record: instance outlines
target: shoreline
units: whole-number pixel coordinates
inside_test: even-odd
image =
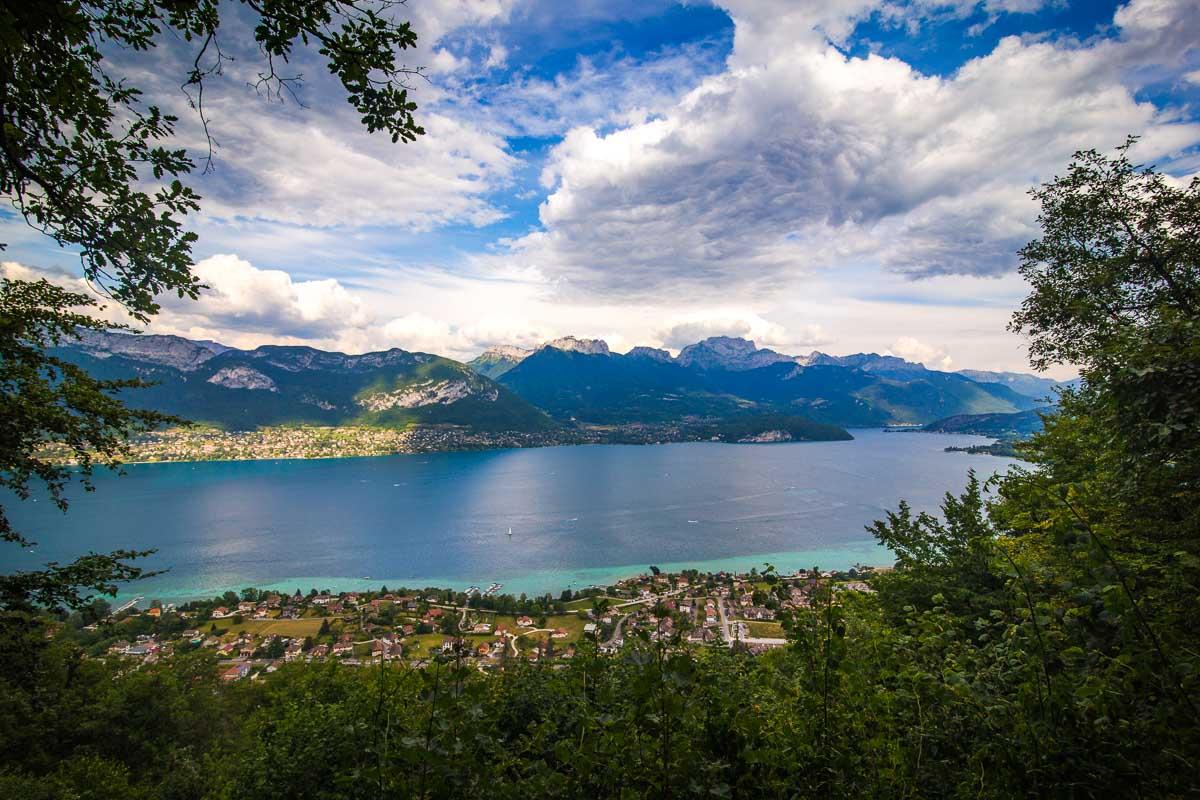
[[[616,446],[642,447],[681,444],[711,444],[745,446],[813,444],[834,443],[854,440],[834,439],[794,439],[789,441],[751,442],[684,438],[639,441],[606,441],[601,439],[551,442],[524,445],[499,442],[488,445],[468,447],[450,447],[434,449],[399,450],[388,452],[375,452],[309,455],[279,454],[248,455],[236,457],[144,459],[121,461],[117,467],[171,464],[231,463],[282,461],[333,461],[364,458],[381,458],[397,456],[412,456],[454,453],[492,452],[510,450],[528,450],[565,447]],[[971,436],[991,441],[996,438],[980,434],[925,431],[920,427],[909,430],[893,430],[886,426],[845,427],[846,432],[862,431],[905,432],[924,432],[942,435]],[[61,462],[68,467],[78,466],[74,461]]]
[[[806,439],[774,442],[732,442],[697,439],[670,440],[639,442],[605,441],[560,442],[534,445],[519,445],[497,444],[493,446],[432,450],[404,451],[339,455],[315,455],[311,456],[295,455],[270,455],[228,458],[214,458],[143,460],[123,461],[116,467],[177,464],[231,464],[251,462],[290,461],[337,461],[354,459],[383,458],[402,456],[426,456],[431,455],[545,449],[576,447],[650,447],[686,444],[740,446],[764,446],[822,444],[841,443],[849,440]],[[849,431],[873,431],[882,429],[873,428],[848,428]],[[79,466],[72,461],[64,466]]]
[[[816,423],[800,417],[774,415],[720,420],[682,420],[673,422],[608,425],[582,423],[545,430],[481,430],[455,425],[411,425],[400,429],[363,425],[270,425],[248,430],[229,430],[202,424],[146,432],[128,443],[125,464],[314,459],[423,454],[439,452],[473,452],[593,444],[652,444],[705,441],[739,444],[850,441],[854,438],[845,427]],[[48,447],[41,457],[62,466],[78,466],[73,453],[65,447]]]
[[[325,566],[309,570],[303,561],[176,559],[166,552],[158,555],[164,567],[177,566],[167,574],[121,586],[115,597],[120,603],[137,596],[168,601],[203,599],[248,587],[307,592],[310,588],[355,591],[402,586],[411,588],[440,587],[461,589],[501,582],[504,593],[538,595],[594,585],[607,585],[645,572],[652,564],[664,570],[745,571],[769,561],[782,571],[818,566],[823,569],[847,569],[854,565],[885,565],[894,562],[894,555],[877,544],[861,526],[830,528],[829,536],[817,534],[824,524],[810,531],[806,541],[778,539],[764,548],[748,543],[744,550],[734,538],[717,547],[718,558],[707,557],[714,548],[703,547],[693,558],[693,548],[682,546],[663,548],[678,560],[668,560],[667,552],[656,553],[657,547],[640,547],[638,553],[600,552],[577,556],[564,563],[557,558],[517,559],[501,563],[475,559],[390,560],[390,567],[373,560],[335,559],[324,562]],[[129,464],[129,473],[168,488],[207,468],[206,477],[221,481],[240,480],[242,476],[285,474],[341,469],[337,458],[274,458],[230,459],[195,462],[146,462],[151,464],[174,463],[178,465],[159,470],[140,464]],[[510,453],[523,459],[534,458],[541,449],[529,447],[455,454],[420,453],[419,458],[382,460],[387,456],[373,456],[377,461],[356,462],[367,466],[343,465],[352,471],[377,470],[389,475],[392,468],[425,473],[416,462],[487,461],[492,453]],[[930,446],[917,447],[917,452],[929,451],[930,468],[938,474],[965,471],[970,455],[941,452],[945,443],[987,442],[989,437],[955,434],[921,437],[921,441],[937,442],[936,455]],[[821,448],[810,458],[811,449],[796,447],[743,452],[752,463],[759,463],[758,454],[776,453],[766,460],[799,465],[828,457],[838,464],[845,459],[833,453],[843,448]],[[686,446],[715,443],[703,440],[696,442],[664,442],[677,445],[676,455],[652,453],[672,450],[644,451],[647,457],[690,460],[703,457],[703,452],[736,452],[724,448],[719,451],[685,450]],[[877,428],[852,428],[860,444],[894,439]],[[556,451],[566,455],[545,457],[570,460],[586,457],[581,449]],[[905,456],[912,448],[898,446],[884,449],[894,457]],[[607,444],[599,450],[624,450],[637,461],[636,450]],[[863,513],[863,524],[880,517],[880,513]],[[821,442],[790,442],[794,444],[817,445]],[[951,466],[934,467],[935,460]],[[57,525],[52,518],[46,524]]]
[[[546,594],[557,595],[566,589],[577,590],[591,586],[607,586],[648,572],[651,563],[536,571],[522,575],[481,575],[468,578],[455,578],[431,576],[377,577],[292,576],[270,581],[249,580],[201,586],[156,589],[134,581],[113,596],[104,596],[116,605],[141,597],[146,605],[155,600],[178,603],[212,598],[229,591],[238,592],[247,587],[290,594],[299,589],[303,594],[313,588],[338,592],[379,590],[384,584],[393,590],[402,587],[412,590],[442,588],[462,591],[471,586],[485,586],[494,582],[502,584],[501,594],[536,596]],[[871,539],[828,548],[742,555],[717,558],[654,563],[662,572],[677,573],[692,569],[702,572],[745,572],[769,562],[782,573],[792,573],[799,569],[846,570],[856,566],[891,567],[894,563],[891,552]]]

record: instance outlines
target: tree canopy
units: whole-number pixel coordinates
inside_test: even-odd
[[[366,130],[407,142],[422,134],[407,81],[421,72],[400,62],[400,52],[416,45],[416,32],[394,15],[403,3],[375,0],[246,0],[233,4],[210,0],[49,0],[6,4],[0,11],[0,189],[26,223],[80,257],[80,270],[94,291],[143,323],[159,312],[158,298],[165,293],[195,299],[203,288],[192,270],[192,248],[197,236],[184,222],[202,200],[183,180],[198,166],[195,155],[176,145],[176,118],[161,111],[161,100],[113,75],[106,54],[117,50],[137,55],[165,45],[192,47],[192,64],[179,76],[181,88],[210,138],[203,162],[212,164],[212,140],[204,107],[205,82],[229,59],[222,49],[222,17],[234,12],[251,15],[252,43],[264,58],[256,87],[270,97],[285,97],[301,78],[285,71],[286,64],[302,48],[314,49],[340,83]],[[64,486],[73,473],[46,458],[48,446],[75,461],[85,482],[94,465],[117,466],[129,436],[164,422],[167,418],[126,408],[120,394],[139,383],[100,381],[47,352],[81,328],[100,330],[113,327],[93,315],[99,310],[94,297],[40,282],[6,279],[0,282],[0,483],[24,499],[38,480],[65,510]],[[0,603],[8,603],[22,592],[45,599],[82,601],[64,581],[85,577],[82,586],[94,588],[139,574],[122,553],[109,558],[93,553],[73,571],[58,567],[5,579]],[[0,538],[24,542],[0,508]]]

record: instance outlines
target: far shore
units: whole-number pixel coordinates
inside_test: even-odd
[[[175,428],[146,434],[131,445],[131,455],[122,465],[182,463],[337,459],[456,452],[470,452],[584,445],[646,445],[692,443],[771,445],[853,440],[843,439],[782,438],[757,441],[728,441],[686,434],[675,426],[653,426],[593,427],[537,433],[511,432],[475,432],[452,428],[419,428],[397,429],[307,426],[262,428],[248,431],[227,431],[213,427]],[[48,453],[47,457],[67,466],[76,464],[72,459]],[[872,427],[843,430],[879,430]]]

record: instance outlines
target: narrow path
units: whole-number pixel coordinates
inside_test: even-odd
[[[621,635],[622,627],[629,615],[623,615],[618,618],[611,635],[607,641],[602,644],[605,646],[615,646],[614,643]]]

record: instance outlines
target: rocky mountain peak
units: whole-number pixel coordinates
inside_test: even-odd
[[[628,357],[639,358],[643,358],[662,363],[669,363],[674,360],[670,353],[664,349],[648,347],[649,346],[638,346],[631,349],[626,355]]]
[[[846,367],[871,372],[922,372],[926,370],[925,366],[919,363],[911,362],[899,357],[874,353],[859,353],[843,356],[835,356],[814,351],[807,356],[796,357],[796,361],[805,366],[820,366],[825,365]]]
[[[482,352],[478,358],[482,359],[489,358],[493,360],[497,360],[518,361],[522,360],[533,352],[532,350],[510,345],[498,345],[489,348]]]
[[[771,350],[757,348],[753,341],[735,337],[720,336],[708,338],[684,348],[676,361],[682,365],[696,367],[700,369],[722,369],[738,371],[753,369],[781,362],[792,361],[789,357]]]
[[[610,355],[609,347],[605,341],[597,339],[583,339],[572,336],[565,336],[546,343],[543,347],[548,347],[567,352],[575,352],[593,355]]]
[[[498,378],[517,365],[535,351],[508,345],[497,345],[489,348],[468,363],[468,366],[476,372],[487,377],[494,379]]]
[[[107,358],[117,356],[179,369],[185,371],[193,371],[210,359],[230,349],[223,345],[206,341],[198,342],[170,335],[135,334],[80,330],[77,342],[64,341],[64,344],[75,347],[97,358]]]

